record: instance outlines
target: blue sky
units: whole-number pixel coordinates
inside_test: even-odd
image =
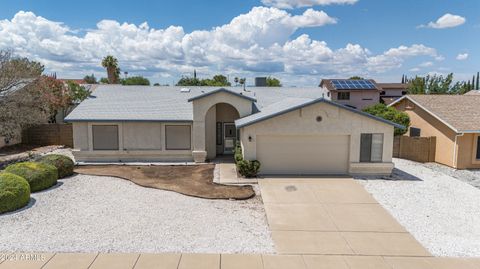
[[[455,73],[457,79],[468,79],[480,69],[479,43],[480,39],[480,1],[403,0],[399,1],[365,0],[305,0],[179,1],[98,1],[19,0],[15,1],[2,1],[0,8],[0,49],[13,48],[17,54],[38,60],[45,64],[48,72],[57,72],[58,77],[80,77],[93,72],[98,78],[106,75],[98,63],[104,55],[112,54],[120,60],[122,70],[149,77],[153,82],[170,83],[196,69],[201,76],[209,76],[216,73],[252,78],[258,75],[271,75],[280,78],[285,85],[314,86],[323,78],[359,75],[383,81],[398,81],[403,74]]]

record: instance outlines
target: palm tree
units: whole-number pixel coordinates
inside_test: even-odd
[[[118,76],[120,72],[120,68],[118,66],[118,60],[114,57],[110,55],[107,55],[102,61],[102,66],[107,69],[108,80],[110,84],[117,84],[118,82]]]

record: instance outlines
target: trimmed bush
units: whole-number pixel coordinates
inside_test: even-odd
[[[57,168],[58,172],[58,178],[62,178],[73,175],[74,167],[74,163],[72,159],[64,155],[56,154],[51,154],[40,157],[37,161],[39,162],[55,166]]]
[[[1,172],[0,175],[0,214],[3,213],[13,211],[21,208],[27,205],[30,199],[30,187],[27,181],[23,178],[17,175],[5,172]]]
[[[234,155],[234,159],[235,163],[237,163],[242,160],[243,160],[243,156],[242,151],[240,144],[240,143],[237,142],[237,144],[235,148]]]
[[[258,172],[260,168],[260,162],[256,160],[251,161],[243,159],[243,155],[241,147],[239,143],[237,143],[235,150],[234,157],[237,169],[240,175],[245,176],[243,177],[249,178],[256,177]]]
[[[242,160],[237,163],[237,169],[240,174],[245,177],[248,178],[256,177],[258,172],[260,168],[260,162],[256,160],[251,161],[247,160]]]
[[[58,172],[55,166],[47,164],[36,162],[23,162],[10,165],[5,169],[5,171],[22,177],[26,179],[30,186],[31,192],[35,192],[43,190],[49,188],[57,183],[58,176]]]

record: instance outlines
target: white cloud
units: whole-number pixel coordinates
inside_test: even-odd
[[[262,0],[262,3],[267,6],[271,6],[282,9],[289,9],[303,7],[321,6],[325,5],[342,4],[353,4],[357,2],[359,0]]]
[[[451,28],[459,26],[465,23],[466,19],[463,17],[458,15],[454,15],[449,13],[446,13],[446,14],[437,19],[438,20],[434,22],[430,22],[426,25],[421,25],[417,27],[424,28],[422,27],[438,29]]]
[[[421,67],[430,67],[434,65],[433,62],[429,61],[425,62],[424,62],[419,65]]]
[[[456,58],[458,60],[466,60],[469,56],[469,54],[467,53],[461,53],[457,55]]]
[[[105,74],[100,64],[102,58],[108,54],[118,57],[121,68],[131,74],[140,74],[148,77],[173,79],[196,69],[199,74],[209,75],[219,73],[247,76],[253,76],[258,73],[275,75],[297,81],[310,81],[319,80],[321,76],[339,76],[344,77],[352,75],[370,76],[401,67],[405,60],[412,57],[436,59],[440,56],[435,49],[421,44],[391,48],[380,54],[373,54],[367,49],[358,44],[351,43],[342,48],[331,49],[325,41],[312,39],[309,35],[304,34],[292,39],[292,35],[298,30],[307,27],[318,27],[335,23],[336,19],[329,16],[324,12],[308,9],[302,14],[294,15],[276,8],[257,7],[232,19],[230,23],[207,30],[201,30],[185,33],[181,26],[170,26],[164,29],[152,29],[146,22],[138,25],[108,20],[103,20],[97,23],[96,28],[87,30],[83,35],[76,34],[66,25],[37,16],[31,12],[19,12],[10,20],[0,20],[0,49],[13,48],[16,53],[44,63],[48,72],[57,72],[59,77],[81,77],[92,72]]]

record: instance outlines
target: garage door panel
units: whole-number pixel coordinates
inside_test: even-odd
[[[312,136],[284,135],[257,135],[256,148],[257,158],[261,164],[261,174],[348,174],[349,136],[345,135],[331,136],[322,136],[318,135]]]

